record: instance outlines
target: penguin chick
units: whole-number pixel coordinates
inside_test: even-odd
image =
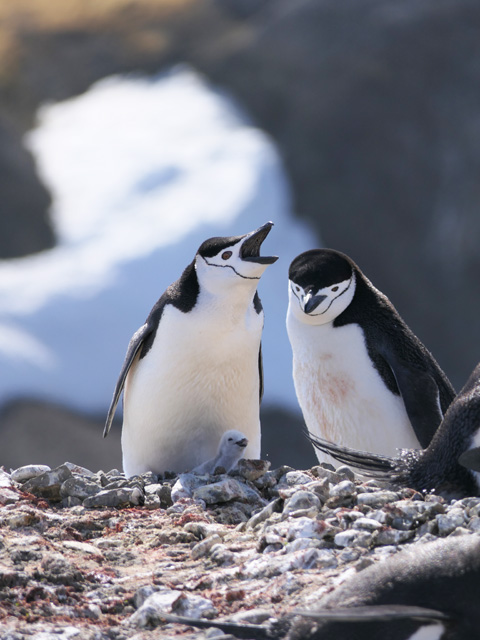
[[[308,611],[295,610],[280,619],[273,619],[269,624],[257,625],[223,621],[195,619],[162,613],[163,620],[202,628],[215,627],[235,637],[254,640],[464,640],[477,637],[480,623],[480,611],[477,605],[480,594],[480,536],[464,536],[415,545],[367,568],[348,579],[334,591],[321,599]]]
[[[218,448],[217,455],[213,458],[192,469],[192,473],[199,474],[212,474],[217,467],[222,467],[227,472],[234,468],[238,462],[243,456],[249,440],[240,431],[234,430],[229,430],[222,435]]]
[[[293,376],[297,396],[307,428],[312,435],[347,446],[387,455],[394,455],[398,447],[427,447],[455,394],[453,387],[431,354],[407,326],[386,296],[377,290],[348,256],[329,248],[306,251],[294,259],[289,268],[289,303],[287,315],[287,329],[293,352]],[[320,461],[331,459],[317,452]]]
[[[457,498],[480,495],[480,362],[470,376],[467,382],[448,409],[442,422],[427,448],[423,450],[415,449],[401,449],[395,458],[372,454],[336,445],[325,440],[311,435],[309,437],[315,447],[342,462],[359,469],[363,475],[379,478],[395,485],[408,487],[421,491],[434,491],[448,498]]]
[[[108,434],[120,396],[124,390],[124,413],[121,439],[124,471],[127,477],[149,471],[160,473],[166,470],[181,472],[191,469],[214,457],[223,432],[239,427],[248,439],[247,457],[260,458],[260,430],[259,409],[263,386],[261,339],[264,317],[257,287],[261,275],[278,257],[260,256],[260,247],[274,224],[269,222],[256,230],[243,236],[210,238],[200,246],[193,261],[187,266],[180,278],[169,287],[154,306],[145,323],[134,335],[129,345],[107,417],[104,436]]]

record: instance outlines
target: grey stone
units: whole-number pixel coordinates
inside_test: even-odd
[[[440,514],[436,516],[436,520],[438,527],[438,531],[440,536],[446,536],[450,534],[455,529],[465,523],[465,515],[463,510],[456,508],[451,510],[445,514]]]
[[[474,518],[471,518],[468,524],[468,527],[471,531],[476,532],[480,532],[480,517],[476,516],[472,517]]]
[[[367,547],[371,546],[373,538],[371,533],[367,531],[354,529],[347,529],[349,530],[342,531],[336,534],[334,538],[334,543],[340,547]]]
[[[355,528],[372,532],[380,530],[383,525],[376,520],[372,518],[363,517],[355,518]]]
[[[142,628],[146,628],[150,626],[157,626],[161,621],[161,613],[172,612],[172,604],[183,594],[178,590],[165,589],[158,591],[147,597],[140,607],[129,619],[130,624],[136,627]]]
[[[213,562],[220,566],[227,566],[231,565],[235,563],[235,554],[226,547],[226,545],[220,543],[216,543],[211,547],[210,552],[210,557]]]
[[[305,473],[301,471],[289,471],[281,478],[279,484],[285,484],[288,486],[303,485],[308,483],[312,481],[312,477]]]
[[[375,542],[378,545],[397,545],[407,541],[413,538],[416,532],[410,530],[406,531],[388,528],[385,528],[378,532]]]
[[[83,502],[83,506],[87,508],[110,507],[117,507],[131,505],[136,506],[143,503],[143,493],[137,488],[134,489],[124,488],[119,489],[104,489],[95,495],[86,498]]]
[[[265,504],[258,493],[244,484],[231,477],[228,477],[217,482],[199,487],[193,491],[193,498],[197,500],[202,500],[207,504],[215,504],[229,502],[235,500],[251,502],[254,504],[260,502]]]
[[[356,487],[354,483],[350,480],[343,480],[332,487],[330,491],[330,497],[348,497],[356,495]]]
[[[208,599],[201,596],[183,593],[172,603],[172,612],[178,615],[194,618],[209,618],[213,617],[218,613],[212,602]]]
[[[331,527],[323,520],[306,517],[301,517],[292,520],[287,523],[287,537],[289,541],[299,538],[314,538],[320,540],[332,533]]]
[[[283,515],[291,515],[295,512],[306,510],[312,516],[319,512],[321,506],[321,502],[318,496],[314,493],[309,491],[299,490],[292,495],[285,503],[283,510]]]
[[[39,476],[52,470],[48,465],[33,464],[20,467],[16,469],[10,474],[13,481],[22,483],[28,480]]]
[[[363,505],[370,506],[374,508],[382,507],[387,504],[398,500],[399,496],[398,492],[386,491],[377,491],[370,493],[359,493],[357,496],[357,503],[359,506]]]
[[[354,481],[356,477],[354,472],[350,467],[346,465],[342,465],[337,468],[336,471],[337,474],[344,477],[349,480]]]
[[[246,524],[247,524],[247,528],[255,528],[259,524],[271,517],[273,513],[282,511],[281,510],[282,501],[279,497],[268,504],[262,509],[251,517]]]
[[[72,476],[62,483],[60,490],[60,495],[64,498],[69,496],[83,500],[88,497],[94,495],[103,489],[100,485],[80,477]]]
[[[53,501],[60,501],[61,499],[60,489],[62,484],[69,478],[73,477],[71,471],[64,464],[52,470],[47,471],[26,481],[23,485],[23,490]]]
[[[262,460],[252,460],[241,458],[238,462],[235,468],[235,475],[238,475],[251,482],[256,481],[264,475],[269,470],[271,465],[270,461]]]
[[[332,465],[328,465],[322,466],[324,464],[313,467],[311,470],[313,476],[320,478],[326,478],[329,482],[333,484],[337,484],[345,478],[341,475],[336,473]]]
[[[193,559],[197,559],[208,554],[211,548],[217,543],[221,543],[222,539],[216,533],[202,540],[195,545],[191,550],[191,554]]]

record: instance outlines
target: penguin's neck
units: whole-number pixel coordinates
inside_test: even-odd
[[[214,316],[216,318],[222,318],[222,321],[233,325],[245,322],[246,317],[256,313],[254,306],[254,299],[256,291],[257,281],[249,281],[245,283],[237,283],[219,294],[205,290],[201,290],[197,303],[199,311],[205,314]]]

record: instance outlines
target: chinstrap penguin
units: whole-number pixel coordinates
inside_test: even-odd
[[[396,457],[381,456],[336,445],[318,437],[310,436],[310,440],[316,448],[342,462],[358,469],[364,475],[384,480],[395,485],[408,487],[421,491],[434,491],[448,498],[457,498],[480,495],[480,365],[479,363],[470,376],[467,382],[448,409],[440,426],[426,449],[400,449]]]
[[[289,271],[289,303],[287,315],[287,330],[293,353],[293,376],[297,396],[307,428],[311,434],[345,446],[393,456],[398,447],[427,447],[455,394],[453,387],[431,354],[409,328],[385,295],[378,291],[349,257],[332,249],[316,249],[300,254],[291,263]],[[332,460],[317,451],[319,461]]]
[[[295,610],[283,617],[262,625],[246,624],[223,621],[195,619],[162,613],[163,620],[202,628],[215,627],[235,637],[258,640],[469,640],[477,637],[480,620],[478,601],[480,594],[480,537],[474,534],[416,545],[407,550],[400,551],[386,560],[377,562],[351,577],[331,593],[323,597],[309,610]]]
[[[251,458],[260,458],[260,428],[259,409],[263,388],[261,341],[264,317],[257,287],[260,277],[268,266],[278,259],[274,256],[260,256],[260,247],[274,224],[269,222],[256,230],[242,236],[210,238],[200,246],[195,257],[177,281],[170,285],[152,309],[145,323],[131,339],[106,420],[104,436],[108,434],[120,396],[124,390],[124,413],[121,439],[124,471],[127,477],[149,471],[160,473],[166,470],[181,472],[189,470],[216,456],[219,439],[225,431],[238,428],[249,440],[244,454]]]
[[[238,462],[243,456],[249,440],[239,430],[229,430],[222,435],[218,448],[217,455],[213,458],[195,467],[191,472],[197,474],[212,474],[219,467],[223,468],[227,473],[236,466]]]

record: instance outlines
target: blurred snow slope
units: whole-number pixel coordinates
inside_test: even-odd
[[[244,234],[271,219],[276,224],[265,244],[264,253],[280,255],[280,260],[266,271],[258,287],[266,315],[263,343],[265,379],[265,403],[297,409],[291,374],[291,353],[285,328],[288,264],[298,253],[318,245],[316,236],[292,216],[289,187],[276,151],[269,138],[249,122],[232,101],[210,87],[191,69],[178,68],[156,77],[110,77],[95,84],[84,95],[40,109],[38,127],[29,133],[25,142],[35,156],[40,174],[53,196],[52,216],[59,241],[57,248],[31,257],[0,262],[0,404],[15,397],[29,396],[54,401],[88,412],[106,412],[129,340],[166,287],[179,277],[203,240],[211,236]]]

